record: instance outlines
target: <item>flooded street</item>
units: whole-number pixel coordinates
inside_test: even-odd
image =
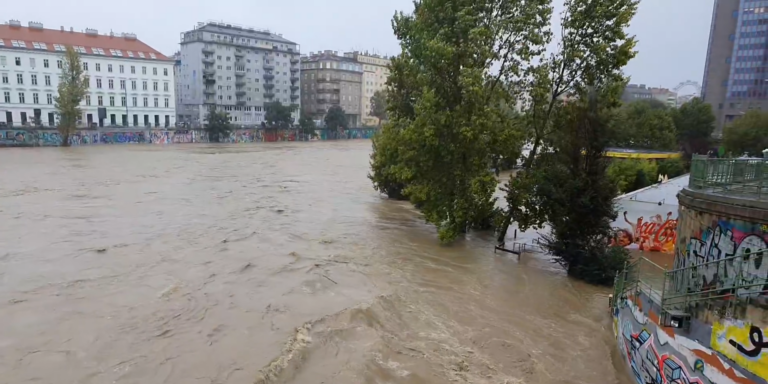
[[[479,234],[448,247],[439,245],[435,232],[407,203],[390,201],[376,194],[367,178],[370,140],[343,142],[280,143],[244,145],[102,146],[71,148],[3,149],[0,156],[0,382],[5,383],[415,383],[625,383],[624,364],[619,362],[607,309],[608,290],[572,281],[541,255],[529,255],[519,262],[511,255],[493,254],[493,234]]]

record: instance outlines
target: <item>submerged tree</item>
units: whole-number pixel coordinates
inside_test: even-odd
[[[283,105],[278,101],[265,104],[265,119],[267,128],[276,129],[285,129],[290,127],[293,123],[293,119],[292,112],[294,111],[294,107],[286,105]]]
[[[386,90],[379,90],[374,93],[370,100],[371,106],[370,115],[376,117],[378,120],[378,126],[381,126],[381,121],[386,120],[387,116],[387,94]]]
[[[58,95],[55,99],[55,105],[59,118],[58,130],[62,140],[62,146],[70,146],[69,137],[76,130],[77,122],[82,114],[80,106],[89,86],[87,77],[84,73],[79,54],[71,46],[67,46],[63,57],[61,78],[58,85]]]
[[[211,109],[205,119],[206,123],[204,129],[208,136],[210,142],[218,143],[224,138],[228,137],[232,129],[230,118],[227,112],[223,111],[216,111],[215,109]]]
[[[316,130],[317,126],[311,116],[305,113],[302,113],[299,122],[299,126],[303,134],[308,136],[313,137],[317,136]]]
[[[344,110],[339,106],[331,106],[328,110],[324,119],[325,124],[327,129],[336,130],[340,130],[347,129],[349,124]]]

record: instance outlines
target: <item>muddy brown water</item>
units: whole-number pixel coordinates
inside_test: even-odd
[[[74,148],[4,149],[0,156],[0,383],[624,383],[627,377],[617,356],[607,309],[607,291],[568,279],[542,255],[527,255],[521,260],[492,252],[492,234],[475,234],[448,247],[438,245],[435,233],[407,203],[390,201],[374,192],[367,177],[370,141],[286,143],[246,145],[100,146]]]

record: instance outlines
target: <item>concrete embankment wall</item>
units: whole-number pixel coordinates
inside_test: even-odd
[[[102,128],[89,130],[77,130],[70,138],[71,145],[118,144],[138,144],[142,143],[155,144],[208,143],[208,137],[203,130],[163,129]],[[341,132],[322,129],[315,130],[315,136],[305,134],[296,129],[238,129],[231,132],[229,136],[221,141],[229,143],[273,142],[286,141],[342,140],[349,139],[371,139],[378,129],[372,128],[352,128]],[[44,129],[0,129],[0,147],[61,146],[61,136],[56,130]]]
[[[618,298],[618,305],[613,310],[615,332],[619,348],[638,383],[693,383],[712,384],[739,383],[768,383],[768,304],[768,212],[768,202],[744,196],[737,197],[684,189],[678,195],[679,206],[675,251],[674,272],[666,274],[665,306],[691,315],[690,327],[678,328],[660,326],[661,303],[649,299],[647,290],[633,297]]]

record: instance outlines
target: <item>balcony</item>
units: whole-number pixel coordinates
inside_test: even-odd
[[[245,76],[246,72],[244,69],[236,69],[235,72],[235,76],[236,76],[240,77]]]
[[[336,78],[318,78],[317,81],[319,83],[339,83],[340,81],[340,79]]]
[[[212,65],[215,63],[215,59],[212,57],[203,57],[202,62],[205,64]]]
[[[241,58],[245,56],[245,53],[241,51],[237,50],[236,50],[234,54],[234,55],[236,58],[239,57]]]
[[[211,84],[216,82],[216,80],[214,76],[204,76],[204,83]]]
[[[265,94],[264,92],[264,97],[268,99],[270,99],[274,97],[275,95],[275,93],[271,92],[266,92]]]
[[[321,98],[317,98],[316,101],[319,104],[325,104],[329,102],[330,101],[326,98],[322,97]]]
[[[295,82],[299,81],[299,77],[294,75],[295,76],[291,76],[290,79],[291,82]]]
[[[202,53],[205,54],[213,54],[215,53],[215,49],[214,48],[209,46],[205,46],[204,48],[203,46]]]
[[[213,76],[216,74],[216,70],[212,68],[207,68],[203,69],[203,74],[207,76]]]
[[[271,83],[264,83],[263,86],[264,89],[270,90],[274,88],[275,84]]]
[[[293,64],[298,64],[299,62],[299,58],[297,57],[293,57],[290,59],[290,63]]]
[[[274,70],[275,68],[275,66],[271,64],[264,64],[263,67],[264,70]]]
[[[213,98],[205,98],[203,102],[205,104],[216,104],[216,100]]]
[[[246,81],[243,79],[236,79],[235,85],[238,87],[241,87],[246,85]]]
[[[299,99],[300,96],[296,94],[291,94],[293,95],[290,95],[291,100],[294,101],[298,99]]]
[[[216,94],[216,90],[212,88],[207,88],[203,90],[203,93],[206,95],[214,95]]]
[[[275,76],[272,74],[264,74],[263,77],[264,79],[269,81],[274,79]]]
[[[299,70],[300,69],[296,67],[292,67],[290,68],[291,74],[294,74],[298,72]]]
[[[235,92],[236,96],[241,97],[239,96],[244,96],[246,93],[246,91],[244,90],[236,90]]]
[[[293,86],[290,86],[290,90],[293,92],[294,92],[298,91],[300,87],[295,85],[291,85]]]
[[[235,105],[242,106],[246,105],[246,101],[244,100],[237,100]]]

